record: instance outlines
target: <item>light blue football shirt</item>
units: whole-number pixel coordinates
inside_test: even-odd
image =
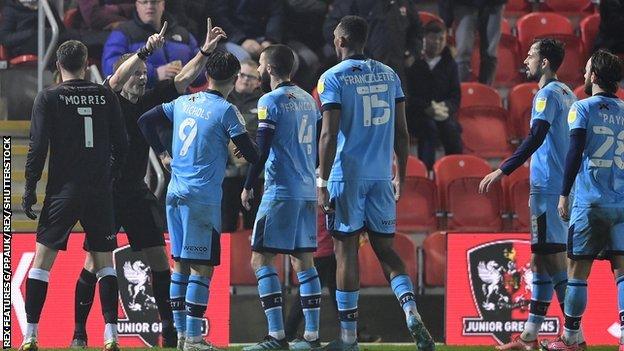
[[[308,93],[295,85],[287,83],[279,86],[274,90],[262,96],[258,102],[259,129],[268,128],[275,130],[265,168],[264,199],[283,199],[316,200],[315,170],[317,149],[317,132],[316,124],[321,116],[315,101]]]
[[[246,132],[244,125],[244,119],[236,107],[225,100],[218,92],[208,91],[179,97],[171,102],[162,105],[165,114],[173,122],[172,167],[171,180],[168,187],[168,192],[180,197],[206,204],[220,205],[222,197],[222,185],[228,153],[228,144],[230,139]]]
[[[624,207],[624,102],[618,98],[601,95],[596,95],[577,102],[572,106],[568,118],[570,130],[579,129],[586,129],[586,142],[581,165],[575,184],[575,205],[585,207]]]
[[[530,164],[530,192],[535,193],[559,195],[562,187],[565,160],[569,145],[569,135],[567,117],[571,106],[577,99],[573,92],[563,83],[556,81],[551,81],[538,91],[534,98],[530,124],[532,125],[536,119],[540,119],[549,123],[550,127],[545,139],[541,146],[536,150],[532,156]]]
[[[356,180],[389,180],[392,176],[392,165],[394,149],[395,119],[395,103],[405,99],[398,76],[389,66],[377,61],[358,56],[344,60],[328,70],[321,76],[317,87],[324,110],[335,108],[341,108],[340,127],[337,139],[337,151],[329,180],[333,181]]]

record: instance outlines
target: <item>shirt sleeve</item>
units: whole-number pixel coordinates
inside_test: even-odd
[[[342,101],[341,96],[341,88],[335,75],[330,72],[326,72],[319,80],[317,86],[317,90],[320,98],[323,111],[327,110],[336,109],[340,109]]]
[[[400,102],[405,101],[405,95],[402,89],[400,77],[395,73],[395,100],[396,102]]]
[[[244,118],[235,105],[231,105],[224,114],[222,118],[222,124],[230,138],[233,138],[246,132],[245,126],[245,122]]]
[[[167,103],[163,103],[162,106],[163,111],[166,117],[172,122],[174,121],[174,111],[176,99],[172,101]]]
[[[258,130],[268,128],[274,130],[278,122],[278,110],[276,106],[273,102],[271,98],[265,95],[260,98],[258,102]]]
[[[532,112],[532,120],[539,119],[543,120],[547,122],[552,125],[555,117],[557,116],[558,102],[549,90],[541,89],[537,94],[534,101]]]
[[[575,102],[570,109],[567,117],[570,131],[577,129],[587,129],[588,117],[587,109],[583,105],[578,102]]]
[[[34,102],[31,119],[30,132],[30,141],[29,150],[25,167],[25,176],[27,187],[34,187],[41,177],[48,151],[50,135],[50,120],[51,114],[48,108],[48,103],[46,97],[46,91],[40,91]]]

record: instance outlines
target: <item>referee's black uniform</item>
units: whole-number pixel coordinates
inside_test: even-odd
[[[37,242],[57,250],[66,250],[69,232],[79,220],[86,232],[86,242],[91,251],[108,252],[116,248],[116,236],[114,228],[112,193],[112,178],[125,160],[128,146],[125,129],[117,96],[109,88],[80,79],[73,79],[42,91],[36,97],[31,120],[30,147],[26,164],[26,175],[27,189],[34,189],[36,183],[41,177],[49,146],[50,151],[49,174],[45,198],[37,230]]]
[[[126,99],[120,92],[116,93],[119,100],[127,131],[130,151],[122,168],[120,176],[114,183],[114,199],[116,231],[123,227],[128,237],[132,250],[137,251],[148,247],[165,246],[163,233],[165,228],[158,201],[148,187],[144,180],[146,173],[149,156],[149,146],[139,128],[137,122],[141,115],[159,104],[173,100],[179,96],[179,94],[172,79],[157,83],[153,89],[148,90],[134,103]],[[107,80],[103,84],[110,88]]]

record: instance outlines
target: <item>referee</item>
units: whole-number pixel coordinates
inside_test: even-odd
[[[176,348],[178,340],[169,299],[171,275],[165,247],[164,233],[164,222],[161,216],[158,201],[144,182],[149,156],[149,147],[138,127],[137,121],[141,115],[155,106],[173,100],[183,93],[202,71],[209,55],[215,48],[219,40],[225,37],[225,33],[218,27],[212,28],[210,19],[207,19],[207,36],[203,46],[193,59],[187,63],[173,79],[161,81],[151,90],[145,90],[147,79],[147,68],[145,61],[152,53],[160,49],[165,41],[167,22],[164,22],[161,32],[151,36],[144,47],[136,53],[123,55],[115,65],[115,73],[103,83],[115,92],[120,102],[128,134],[130,150],[127,161],[114,185],[115,227],[116,233],[122,226],[127,234],[132,250],[142,251],[150,268],[153,291],[162,324],[161,345],[168,348]],[[71,346],[75,348],[83,348],[87,346],[86,321],[92,305],[97,279],[92,257],[87,256],[84,267],[76,284],[75,297],[75,328]]]
[[[69,234],[78,220],[86,231],[86,240],[100,284],[100,300],[105,321],[104,350],[118,350],[117,331],[117,306],[118,286],[111,253],[116,247],[112,195],[112,176],[123,163],[128,145],[118,97],[105,87],[84,80],[87,64],[87,48],[82,42],[72,40],[62,43],[56,52],[57,60],[56,65],[61,74],[62,81],[60,85],[39,92],[35,100],[31,118],[30,145],[26,165],[26,185],[22,205],[27,216],[33,220],[38,218],[31,207],[36,203],[36,185],[41,176],[49,149],[49,176],[43,207],[37,229],[35,257],[27,278],[25,307],[27,318],[27,328],[20,350],[37,351],[37,341],[37,328],[46,295],[51,269],[59,250],[66,250]]]

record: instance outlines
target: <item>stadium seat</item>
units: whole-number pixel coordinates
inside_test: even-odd
[[[574,93],[577,97],[580,100],[589,97],[584,91],[584,85],[579,85],[581,86],[577,86],[574,90]],[[616,94],[619,98],[624,100],[624,89],[620,88],[619,88],[616,93]]]
[[[539,37],[548,37],[562,41],[565,45],[565,56],[563,62],[557,72],[558,78],[569,85],[574,86],[583,81],[583,74],[586,61],[582,42],[580,38],[575,35],[559,34],[546,34]]]
[[[593,14],[586,17],[579,22],[581,40],[583,44],[584,56],[586,58],[588,58],[594,47],[595,39],[597,35],[599,30],[600,20],[600,14]]]
[[[401,196],[397,204],[397,230],[407,232],[428,232],[437,228],[437,221],[436,214],[438,210],[436,190],[435,183],[430,179],[420,176],[408,176],[403,184]]]
[[[529,205],[528,207],[529,199],[530,184],[529,179],[529,164],[527,162],[508,176],[504,177],[501,184],[504,192],[505,204],[506,211],[510,214],[511,224],[511,229],[515,231],[529,231],[531,223],[530,218]]]
[[[507,34],[512,35],[512,28],[509,22],[506,18],[503,17],[501,20],[501,33],[503,34]]]
[[[472,106],[497,106],[502,107],[502,100],[498,92],[490,86],[475,82],[463,82],[461,85],[461,97],[460,108]]]
[[[520,45],[520,51],[521,55],[526,55],[535,38],[541,37],[545,35],[558,34],[574,35],[574,30],[571,21],[567,18],[559,14],[551,12],[533,12],[519,18],[516,24],[518,38]]]
[[[445,286],[446,282],[446,254],[447,250],[446,245],[446,232],[435,232],[428,235],[423,241],[424,267],[424,282],[426,286],[439,287]]]
[[[481,177],[491,172],[492,168],[484,159],[471,155],[449,155],[443,157],[436,161],[434,165],[435,180],[439,199],[439,204],[443,209],[446,205],[445,200],[447,192],[447,187],[450,182],[456,179],[464,177]]]
[[[8,59],[8,54],[6,48],[4,46],[0,45],[0,60],[5,61]]]
[[[505,4],[504,15],[506,17],[519,17],[530,12],[531,12],[531,5],[528,1],[524,0],[510,0]]]
[[[520,71],[520,62],[521,56],[519,55],[517,38],[510,33],[512,32],[506,33],[503,30],[497,50],[498,58],[498,64],[494,81],[494,85],[498,87],[509,87],[515,84],[521,80]],[[478,77],[480,69],[480,43],[476,39],[471,61],[473,76]],[[507,23],[505,20],[503,23]]]
[[[486,194],[478,194],[478,188],[483,176],[478,177],[465,177],[453,180],[448,184],[447,189],[448,193],[446,201],[446,205],[447,226],[448,230],[463,231],[501,231],[503,227],[503,192],[500,183],[494,183]]]
[[[512,144],[517,144],[528,135],[532,108],[532,101],[539,88],[537,83],[530,82],[526,83],[522,83],[515,86],[510,90],[508,97],[509,121],[508,125]]]
[[[428,172],[425,164],[419,159],[412,155],[408,155],[406,175],[409,177],[413,176],[422,177],[428,178]]]
[[[251,256],[251,249],[250,245],[251,235],[251,230],[245,230],[231,233],[230,238],[230,261],[231,285],[249,285],[253,286],[257,285],[257,281],[250,264]],[[284,259],[283,255],[277,255],[274,262],[281,282],[284,278]]]
[[[443,24],[445,22],[438,15],[425,11],[418,11],[418,15],[421,22],[423,26],[427,24],[432,21],[436,21]]]
[[[501,158],[511,154],[511,147],[509,141],[509,134],[507,130],[507,111],[501,107],[495,106],[472,106],[459,109],[458,120],[462,127],[462,135],[461,135],[465,153],[479,156],[485,158]]]
[[[22,55],[14,57],[12,57],[9,61],[9,63],[11,67],[36,67],[38,59],[37,55],[32,55],[28,54],[26,55]]]
[[[384,275],[380,265],[370,243],[366,242],[359,250],[360,280],[361,287],[387,287],[389,284]],[[394,248],[402,259],[406,267],[407,272],[414,284],[417,284],[417,262],[415,245],[406,234],[396,233],[394,240]]]

